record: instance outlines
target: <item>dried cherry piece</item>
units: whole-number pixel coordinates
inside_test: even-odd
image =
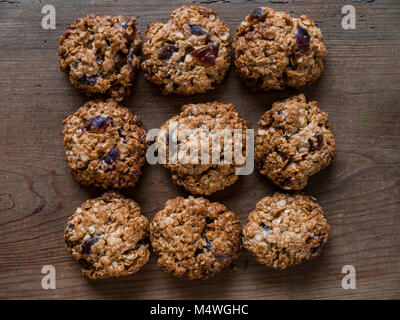
[[[208,225],[214,223],[215,220],[209,217],[206,217],[206,225]]]
[[[110,151],[102,160],[104,162],[109,165],[119,160],[120,156],[119,151],[115,148],[117,147],[113,147]]]
[[[83,84],[90,85],[94,85],[98,80],[99,76],[98,75],[94,75],[92,76],[88,76],[90,77],[84,76],[83,77],[79,79],[79,83],[80,82]]]
[[[165,60],[170,58],[173,54],[173,53],[178,51],[178,48],[173,44],[165,44],[159,51],[159,58]]]
[[[110,117],[102,117],[98,116],[100,117],[96,117],[86,120],[84,123],[84,127],[87,132],[96,133],[100,133],[105,132],[107,128],[112,126],[113,124],[113,119]]]
[[[196,25],[190,22],[186,23],[189,25],[190,29],[190,33],[194,35],[204,35],[207,33],[203,31],[202,27]]]
[[[320,133],[316,133],[315,136],[317,141],[317,145],[314,145],[313,141],[310,139],[308,139],[309,145],[310,145],[309,150],[312,151],[319,151],[322,147],[323,141],[323,137]]]
[[[323,142],[323,137],[320,133],[316,133],[316,136],[315,134],[317,141],[317,150],[320,150],[322,146]]]
[[[265,19],[264,10],[260,7],[253,9],[251,13],[250,12],[250,17],[254,19],[256,19],[260,21],[266,20]]]
[[[218,49],[219,48],[212,44],[200,48],[191,52],[190,54],[194,57],[196,61],[206,66],[211,66],[215,65],[215,63],[216,57],[218,53]]]
[[[205,240],[206,244],[206,246],[202,246],[204,247],[202,248],[207,250],[207,252],[211,252],[212,250],[211,251],[212,246],[211,242],[205,237],[203,239]]]
[[[310,37],[308,31],[300,26],[298,26],[296,32],[296,42],[298,51],[300,54],[304,54],[305,53],[309,50],[310,46]]]
[[[269,234],[271,229],[268,227],[270,226],[268,226],[263,223],[262,222],[261,226],[267,233],[268,234]]]
[[[90,254],[91,252],[91,248],[99,239],[99,237],[97,236],[95,236],[86,241],[81,245],[82,250],[82,254]]]

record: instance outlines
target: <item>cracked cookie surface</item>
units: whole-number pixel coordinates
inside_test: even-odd
[[[69,77],[69,81],[79,90],[89,96],[100,94],[113,98],[119,101],[128,95],[138,72],[140,61],[139,55],[142,39],[136,26],[134,17],[127,19],[123,16],[101,16],[90,14],[76,20],[59,39],[59,47],[58,51],[60,67]]]
[[[229,265],[238,256],[241,244],[241,225],[235,214],[231,212],[222,203],[211,202],[206,199],[190,197],[186,199],[179,197],[167,201],[165,208],[157,213],[150,224],[150,237],[153,250],[158,254],[158,265],[165,271],[177,277],[190,280],[195,279],[208,279]]]
[[[335,145],[334,137],[329,128],[328,114],[319,110],[317,101],[307,102],[304,95],[300,94],[281,101],[275,102],[270,110],[263,115],[258,123],[258,129],[255,135],[255,163],[261,173],[271,179],[274,183],[287,190],[299,190],[305,187],[309,177],[329,165],[333,160]]]
[[[230,65],[230,31],[227,25],[219,19],[217,13],[211,9],[199,6],[182,6],[172,13],[168,22],[164,24],[158,22],[151,24],[147,27],[145,39],[142,50],[144,58],[142,69],[146,72],[145,77],[153,83],[161,86],[165,95],[173,93],[187,95],[204,92],[211,89],[222,81]]]
[[[138,271],[148,262],[150,254],[149,249],[149,223],[147,218],[141,215],[141,207],[134,201],[125,197],[114,191],[108,191],[98,198],[86,200],[68,220],[64,235],[67,250],[81,265],[81,273],[91,279],[97,279],[130,275]]]
[[[251,212],[248,218],[248,222],[243,229],[243,244],[251,253],[255,255],[258,261],[263,264],[270,267],[282,269],[299,264],[303,261],[319,256],[322,250],[323,246],[327,243],[330,227],[323,215],[322,207],[317,203],[313,197],[299,194],[285,194],[276,192],[273,196],[265,197],[257,203],[255,210]]]
[[[254,90],[284,90],[286,86],[300,88],[317,80],[323,72],[323,60],[327,53],[321,32],[313,20],[304,15],[299,18],[293,18],[284,12],[279,12],[267,7],[255,8],[237,28],[233,47],[235,55],[235,61],[236,71],[246,86]]]
[[[103,188],[116,188],[133,187],[139,179],[141,174],[141,168],[144,163],[147,144],[145,131],[138,116],[132,114],[129,109],[121,106],[113,99],[103,100],[97,99],[86,103],[72,115],[63,120],[63,141],[66,159],[69,168],[75,179],[85,186],[92,185]]]
[[[180,114],[175,116],[162,125],[160,134],[157,140],[159,153],[166,154],[166,162],[165,167],[170,170],[172,179],[175,184],[182,186],[192,194],[209,195],[231,185],[237,181],[236,169],[245,165],[234,154],[246,156],[246,130],[248,126],[246,121],[240,118],[233,104],[224,104],[217,102],[205,103],[183,105]],[[176,142],[176,154],[170,155],[170,142]],[[213,149],[220,151],[213,161]],[[215,141],[220,141],[220,149]],[[225,147],[229,142],[232,148]],[[235,145],[234,139],[241,143]],[[197,153],[191,152],[197,148]]]

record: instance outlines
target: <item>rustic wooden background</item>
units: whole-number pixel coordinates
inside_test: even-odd
[[[45,299],[67,298],[172,299],[311,299],[400,298],[400,68],[400,2],[396,0],[335,1],[311,0],[254,1],[250,0],[200,1],[121,0],[117,1],[0,1],[0,244],[0,298]],[[310,180],[305,192],[316,197],[321,204],[332,227],[331,238],[321,257],[285,271],[270,270],[260,265],[244,250],[236,263],[237,271],[226,270],[210,280],[189,282],[175,279],[158,269],[155,256],[138,274],[124,278],[90,281],[78,274],[78,264],[65,252],[63,230],[67,217],[84,201],[99,194],[99,190],[85,189],[76,183],[66,169],[62,147],[61,122],[88,99],[74,89],[59,68],[57,58],[58,37],[76,18],[89,13],[136,16],[142,34],[148,24],[156,20],[166,21],[173,10],[181,5],[192,3],[215,8],[233,32],[242,19],[255,7],[265,5],[299,16],[304,13],[316,20],[323,32],[329,52],[326,61],[326,70],[318,82],[303,91],[309,99],[318,99],[321,108],[328,112],[337,144],[335,163]],[[255,127],[257,120],[273,101],[293,95],[296,91],[250,94],[237,78],[233,67],[222,84],[210,93],[189,97],[161,95],[159,90],[140,76],[134,93],[124,103],[142,118],[146,129],[155,128],[174,115],[184,103],[217,100],[237,104],[238,112]],[[140,203],[146,216],[151,219],[155,212],[162,208],[166,200],[184,192],[170,181],[168,172],[163,167],[147,165],[139,186],[124,192]],[[245,222],[248,214],[263,196],[272,194],[276,187],[255,171],[228,189],[213,195],[211,199],[224,203]],[[41,8],[46,4],[55,5],[57,16],[56,30],[43,30],[41,26]],[[341,9],[346,3],[356,7],[357,21],[356,30],[343,30],[341,26]],[[48,264],[56,268],[57,290],[43,290],[41,286],[41,267]],[[357,273],[357,289],[342,290],[342,267],[347,264],[355,266]]]

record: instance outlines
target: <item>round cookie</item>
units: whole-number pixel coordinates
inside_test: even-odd
[[[234,105],[215,102],[183,105],[180,114],[175,116],[162,125],[160,134],[157,139],[159,154],[166,154],[166,162],[164,166],[172,172],[172,179],[175,184],[182,186],[193,194],[208,195],[223,189],[237,181],[236,169],[244,166],[235,155],[235,151],[244,156],[246,155],[246,136],[247,122],[239,117]],[[216,141],[221,141],[218,157],[213,156],[213,150],[219,150]],[[176,140],[176,154],[170,153],[172,148],[170,139],[173,144]],[[237,145],[231,140],[235,136],[242,143]],[[198,148],[198,153],[191,153],[189,149],[194,147]],[[230,142],[232,147],[225,150],[225,142]],[[232,130],[241,130],[239,133]],[[202,156],[207,155],[208,159]]]
[[[142,39],[135,24],[136,18],[126,19],[122,16],[101,16],[90,14],[78,19],[67,29],[64,35],[60,36],[58,55],[61,70],[67,74],[72,85],[82,92],[89,96],[97,94],[102,94],[120,101],[128,94],[138,71],[140,61],[139,56]]]
[[[259,127],[255,135],[255,163],[261,173],[271,179],[274,183],[287,190],[299,190],[305,187],[309,177],[329,165],[333,160],[335,145],[334,137],[329,128],[328,114],[320,110],[316,101],[308,102],[302,93],[284,100],[273,103],[272,108],[263,115],[258,123]]]
[[[171,15],[171,19],[165,24],[158,22],[151,24],[147,27],[145,39],[142,50],[144,58],[142,69],[146,72],[145,77],[153,83],[162,86],[164,95],[173,93],[186,95],[202,93],[213,88],[214,84],[220,84],[230,66],[230,31],[225,22],[220,20],[214,10],[199,6],[182,6],[174,11]]]
[[[299,194],[285,194],[276,192],[273,196],[265,197],[257,203],[255,210],[251,212],[248,218],[248,222],[243,229],[243,244],[251,253],[255,255],[260,263],[270,267],[282,269],[299,264],[304,260],[308,260],[320,255],[323,247],[327,242],[330,228],[326,220],[323,216],[323,211],[321,206],[315,202],[315,198]]]
[[[113,188],[133,187],[139,179],[141,172],[141,168],[145,161],[146,143],[146,133],[138,116],[132,114],[129,109],[121,106],[113,99],[103,100],[97,99],[86,103],[72,115],[63,120],[63,141],[66,158],[69,169],[76,179],[84,186],[93,185],[104,189]]]
[[[229,265],[238,256],[241,244],[241,225],[235,214],[231,212],[222,204],[209,201],[203,198],[190,197],[186,199],[179,197],[167,201],[165,208],[157,213],[150,224],[150,237],[153,250],[158,254],[158,265],[165,271],[177,277],[190,280],[195,279],[208,279]]]
[[[95,279],[124,276],[132,274],[141,269],[149,261],[149,223],[147,218],[141,214],[141,208],[135,201],[126,198],[114,191],[108,191],[98,198],[88,200],[81,205],[68,220],[64,235],[67,250],[81,265],[81,273],[91,279]]]
[[[293,18],[284,12],[279,12],[267,7],[255,8],[237,28],[233,47],[235,54],[235,64],[237,73],[246,85],[254,90],[281,90],[290,87],[299,88],[311,83],[318,79],[322,73],[324,68],[323,61],[327,53],[321,32],[313,20],[304,15],[299,18]]]

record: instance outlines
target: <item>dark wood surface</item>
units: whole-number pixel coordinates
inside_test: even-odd
[[[399,0],[355,1],[294,0],[278,1],[163,1],[157,0],[135,1],[0,1],[0,261],[0,298],[51,298],[186,299],[267,299],[278,298],[287,299],[400,298],[400,85],[400,4]],[[323,32],[329,52],[326,61],[326,70],[318,82],[303,91],[309,99],[318,100],[321,108],[328,112],[337,144],[334,164],[311,179],[305,191],[318,199],[332,228],[330,240],[321,257],[285,271],[270,270],[260,265],[244,250],[236,263],[237,271],[225,270],[210,280],[189,282],[175,279],[157,268],[155,255],[138,274],[124,278],[90,281],[79,275],[78,265],[67,253],[64,246],[63,230],[67,217],[84,201],[99,194],[99,190],[82,188],[67,171],[62,147],[61,122],[87,100],[70,85],[66,77],[59,69],[57,57],[58,37],[75,18],[90,13],[136,15],[142,35],[146,25],[156,20],[166,21],[173,9],[190,2],[214,8],[229,25],[233,33],[240,21],[256,6],[265,5],[299,16],[304,13],[317,21]],[[146,129],[156,128],[178,111],[181,105],[190,102],[220,101],[234,103],[242,117],[248,120],[254,129],[258,118],[271,106],[272,101],[291,96],[296,90],[251,94],[240,82],[233,67],[222,84],[209,93],[192,97],[162,96],[157,88],[145,80],[141,74],[134,93],[123,103],[142,118]],[[144,213],[150,220],[169,198],[186,193],[171,183],[168,171],[161,167],[147,165],[139,185],[124,192],[140,203]],[[257,171],[227,189],[210,197],[225,204],[245,222],[248,214],[262,197],[273,193],[277,188]],[[57,30],[43,30],[41,26],[41,6],[51,3],[57,9]],[[341,27],[341,7],[346,4],[354,5],[357,15],[357,29],[345,31]],[[57,290],[43,290],[41,286],[41,266],[49,264],[56,268]],[[355,290],[342,290],[342,266],[350,264],[357,269],[357,286]]]

